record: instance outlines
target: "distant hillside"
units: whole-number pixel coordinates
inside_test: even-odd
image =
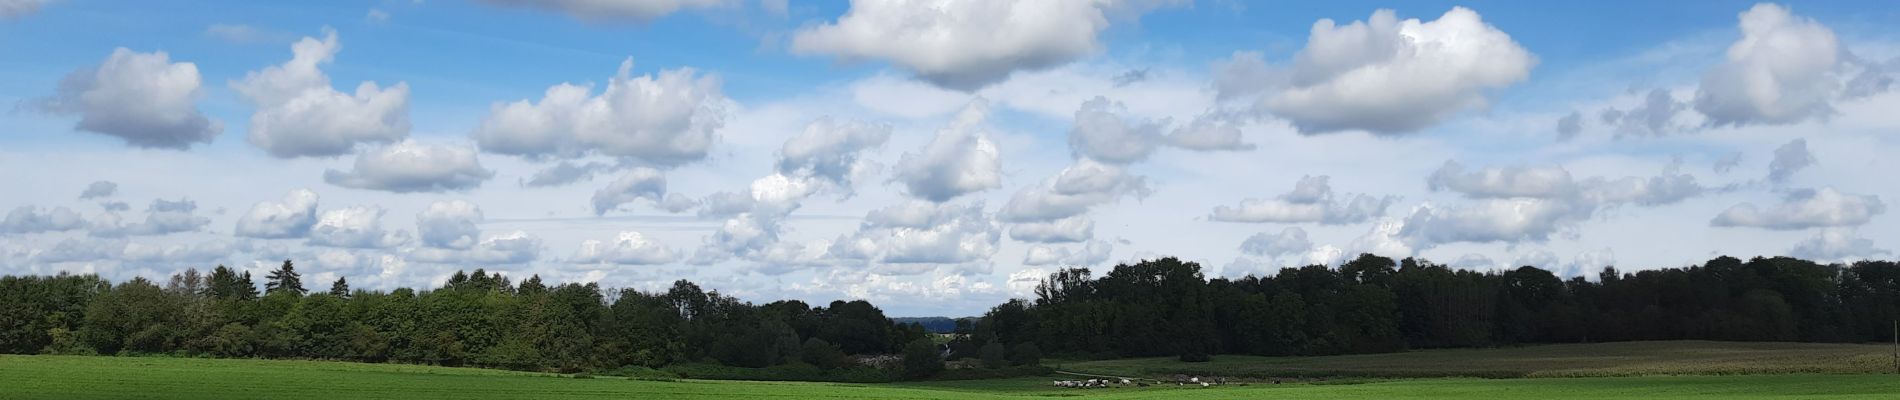
[[[955,330],[956,319],[945,317],[897,317],[892,319],[895,323],[906,324],[914,323],[922,325],[928,332],[935,333],[951,333]]]

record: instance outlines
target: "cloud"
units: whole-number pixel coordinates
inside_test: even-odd
[[[1127,173],[1123,167],[1095,162],[1090,159],[1080,159],[1073,165],[1066,167],[1055,176],[1036,185],[1026,186],[1013,195],[1000,212],[1002,219],[1012,222],[1050,221],[1084,214],[1092,207],[1117,201],[1125,196],[1145,197],[1153,192],[1144,178]]]
[[[479,3],[497,6],[535,9],[545,11],[562,13],[579,20],[590,22],[620,22],[645,23],[684,9],[697,8],[713,8],[730,6],[737,3],[733,0],[638,0],[634,1],[594,0],[478,0]]]
[[[295,189],[286,194],[284,200],[280,202],[263,201],[254,205],[249,212],[239,218],[234,229],[234,234],[241,237],[266,238],[303,238],[317,222],[318,194],[308,189]]]
[[[481,231],[476,225],[485,219],[479,207],[472,203],[460,200],[433,202],[422,212],[417,215],[417,233],[422,245],[447,249],[467,249],[475,245],[480,239]]]
[[[109,213],[99,215],[90,222],[88,228],[90,236],[105,237],[111,238],[131,236],[163,235],[173,233],[196,231],[209,224],[209,219],[195,214],[197,206],[195,201],[184,199],[173,201],[158,199],[148,206],[144,221],[133,223],[125,223],[117,214]]]
[[[1839,228],[1829,228],[1816,231],[1816,235],[1795,244],[1788,252],[1789,256],[1823,262],[1866,260],[1885,255],[1892,255],[1890,251],[1876,247],[1872,240],[1861,237],[1851,229]]]
[[[852,0],[849,10],[835,21],[798,30],[790,40],[790,50],[795,54],[828,55],[847,61],[871,59],[884,60],[938,86],[957,90],[972,91],[1004,80],[1015,72],[1047,69],[1093,54],[1101,48],[1096,36],[1111,24],[1105,8],[1115,6],[1114,1],[952,1],[898,2],[871,0]]]
[[[1712,170],[1719,174],[1725,174],[1740,164],[1742,159],[1742,153],[1738,152],[1734,152],[1717,159],[1712,165]]]
[[[4,220],[0,220],[0,233],[17,234],[24,234],[66,231],[80,228],[84,226],[84,222],[79,214],[65,207],[60,207],[43,210],[33,206],[21,206],[9,212]]]
[[[786,141],[780,149],[777,170],[780,175],[815,178],[848,192],[852,185],[850,177],[864,166],[860,162],[861,153],[880,147],[889,139],[892,128],[887,124],[846,120],[842,121],[828,117],[818,119],[807,125],[800,134]]]
[[[1862,225],[1885,211],[1885,206],[1877,196],[1842,193],[1830,187],[1817,190],[1802,190],[1789,193],[1779,205],[1764,209],[1750,203],[1738,204],[1724,211],[1711,220],[1711,227],[1752,227],[1777,230],[1796,230],[1823,227],[1845,227]]]
[[[1663,89],[1652,89],[1644,98],[1643,103],[1626,112],[1613,108],[1606,109],[1598,115],[1604,124],[1614,127],[1617,136],[1661,136],[1670,134],[1682,128],[1676,123],[1677,115],[1690,108],[1688,104],[1675,98],[1670,91]]]
[[[1557,122],[1556,130],[1558,133],[1558,141],[1567,141],[1575,138],[1582,130],[1582,116],[1580,112],[1575,111],[1561,118]]]
[[[19,18],[37,12],[48,0],[0,0],[0,19],[10,19]]]
[[[1572,177],[1567,170],[1559,166],[1533,166],[1499,167],[1471,170],[1456,161],[1447,161],[1428,178],[1428,188],[1433,191],[1453,191],[1475,199],[1528,198],[1551,200],[1577,205],[1583,210],[1592,210],[1598,207],[1631,204],[1650,206],[1672,204],[1704,193],[1707,189],[1698,183],[1692,175],[1681,173],[1679,165],[1672,164],[1659,175],[1652,177],[1626,177],[1614,179],[1594,177],[1579,180]]]
[[[100,65],[73,71],[61,81],[56,95],[38,101],[37,107],[51,113],[80,115],[74,129],[117,137],[131,147],[184,150],[196,144],[209,143],[224,130],[222,122],[208,118],[197,108],[196,101],[202,97],[201,78],[195,64],[188,62],[173,63],[166,52],[139,53],[125,48],[118,48]]]
[[[1308,240],[1306,232],[1298,227],[1288,227],[1276,234],[1272,234],[1264,232],[1254,234],[1246,239],[1239,247],[1243,254],[1262,257],[1275,258],[1287,255],[1300,254],[1306,252],[1312,248],[1313,244]]]
[[[232,43],[257,43],[267,41],[274,35],[247,24],[211,24],[205,29],[204,35]]]
[[[450,264],[524,264],[537,260],[544,246],[541,239],[522,231],[515,231],[505,235],[485,237],[466,248],[456,249],[433,247],[424,247],[415,249],[406,253],[405,258],[420,262]]]
[[[977,262],[986,260],[996,251],[1000,237],[1000,229],[983,210],[983,203],[949,204],[909,201],[869,212],[858,231],[834,241],[827,254],[829,258],[853,260],[874,260],[886,263],[913,264],[917,263],[946,264]]]
[[[1531,197],[1546,198],[1562,196],[1575,191],[1575,183],[1566,169],[1556,166],[1535,166],[1504,168],[1488,168],[1469,172],[1465,166],[1455,161],[1447,161],[1427,179],[1428,187],[1431,191],[1451,190],[1475,198]]]
[[[568,161],[561,161],[554,165],[535,172],[531,177],[519,183],[524,187],[558,187],[592,179],[595,175],[617,168],[612,164],[597,162],[579,163]]]
[[[495,103],[471,135],[485,152],[534,158],[576,158],[593,154],[623,158],[658,167],[671,167],[703,159],[717,139],[717,131],[723,127],[731,102],[720,93],[720,79],[710,75],[701,76],[692,68],[663,70],[657,75],[631,76],[632,61],[629,57],[621,63],[617,73],[598,96],[592,95],[592,85],[558,84],[550,87],[538,104],[525,99],[505,104]]]
[[[1538,60],[1505,33],[1484,22],[1477,12],[1456,6],[1436,20],[1423,22],[1417,19],[1398,20],[1392,10],[1377,10],[1369,20],[1338,26],[1331,18],[1315,22],[1306,47],[1296,54],[1284,89],[1264,97],[1262,105],[1274,114],[1291,122],[1300,132],[1308,134],[1357,130],[1386,135],[1420,130],[1464,110],[1487,106],[1486,90],[1503,88],[1525,79]]]
[[[1815,156],[1807,149],[1807,143],[1805,139],[1795,139],[1776,148],[1773,159],[1770,164],[1768,178],[1771,182],[1784,183],[1797,172],[1815,163]]]
[[[309,231],[307,244],[317,246],[376,249],[396,247],[406,244],[411,240],[407,231],[385,231],[380,220],[386,210],[379,207],[358,206],[331,210],[322,213],[318,221]]]
[[[230,241],[210,241],[186,244],[156,245],[131,242],[103,241],[100,246],[122,246],[115,253],[108,248],[100,255],[106,255],[105,259],[116,259],[120,261],[142,264],[158,264],[172,266],[186,265],[196,267],[224,260],[238,253],[250,250],[248,244]]]
[[[1009,229],[1009,236],[1013,239],[1026,242],[1047,243],[1068,243],[1081,242],[1093,238],[1094,222],[1087,215],[1077,215],[1051,221],[1016,223]]]
[[[568,261],[573,263],[586,264],[648,265],[671,263],[677,259],[675,251],[634,231],[621,231],[616,238],[610,242],[591,239],[582,242],[578,250]]]
[[[1398,200],[1396,196],[1375,197],[1363,194],[1334,195],[1329,184],[1329,176],[1303,176],[1293,191],[1272,199],[1246,198],[1237,206],[1217,206],[1209,217],[1213,221],[1258,223],[1316,223],[1331,225],[1361,223],[1384,215],[1385,209]]]
[[[1037,245],[1031,247],[1027,250],[1022,264],[1032,266],[1057,265],[1073,267],[1085,267],[1097,265],[1107,261],[1110,257],[1114,246],[1106,241],[1092,240],[1073,250],[1067,247]]]
[[[403,81],[385,89],[368,80],[360,84],[353,94],[338,92],[319,66],[329,63],[341,47],[334,30],[326,28],[322,40],[306,36],[292,45],[293,57],[283,64],[248,73],[243,79],[231,83],[232,87],[258,108],[250,119],[248,142],[279,158],[340,156],[352,152],[360,143],[387,143],[399,141],[408,136],[411,127],[408,115],[409,86]]]
[[[460,200],[433,202],[422,212],[417,215],[417,235],[422,246],[409,251],[404,255],[408,260],[431,263],[462,264],[521,264],[537,260],[544,245],[541,239],[522,231],[516,231],[506,235],[485,237],[477,225],[483,222],[484,216],[479,207],[472,203]]]
[[[1499,267],[1499,263],[1482,254],[1474,253],[1466,253],[1447,265],[1459,269],[1479,271],[1488,271],[1493,270]]]
[[[494,175],[493,171],[482,168],[474,148],[462,146],[424,143],[411,140],[405,141],[360,153],[354,163],[353,169],[347,172],[329,169],[324,172],[324,182],[343,187],[399,193],[464,191],[478,187]]]
[[[1112,102],[1104,97],[1097,96],[1083,103],[1074,114],[1074,124],[1069,136],[1069,146],[1077,155],[1106,163],[1125,164],[1146,160],[1164,141],[1161,132],[1163,123],[1125,117],[1126,110],[1118,103]]]
[[[896,175],[895,180],[904,184],[911,196],[941,203],[962,195],[999,187],[1001,183],[1001,167],[998,147],[990,138],[983,124],[988,112],[988,103],[979,99],[964,109],[950,125],[938,131],[931,143],[917,151],[903,154],[895,167]]]
[[[113,196],[117,191],[118,185],[110,181],[95,181],[88,185],[86,189],[79,195],[79,199],[86,200],[84,199],[105,198]]]
[[[1695,98],[1695,109],[1708,117],[1711,125],[1784,124],[1827,115],[1833,111],[1830,103],[1841,86],[1839,73],[1844,52],[1832,30],[1809,18],[1794,15],[1787,7],[1769,3],[1759,3],[1739,15],[1741,38],[1728,48],[1725,61],[1705,72]]]
[[[1396,236],[1409,247],[1421,249],[1447,243],[1464,242],[1482,243],[1493,242],[1546,241],[1559,230],[1570,227],[1572,222],[1586,218],[1591,210],[1580,208],[1576,204],[1560,200],[1521,198],[1486,199],[1461,207],[1445,207],[1421,206],[1403,220],[1402,227]]]
[[[1602,209],[1627,205],[1658,206],[1673,204],[1709,192],[1691,175],[1681,173],[1679,165],[1672,164],[1657,176],[1612,178],[1596,177],[1575,180],[1566,169],[1556,166],[1531,166],[1499,167],[1471,170],[1454,161],[1448,161],[1427,180],[1431,191],[1453,191],[1475,201],[1467,204],[1451,206],[1421,205],[1402,221],[1393,236],[1407,247],[1423,250],[1447,243],[1466,242],[1482,243],[1497,242],[1548,241],[1553,234],[1574,230],[1578,223],[1588,219]]]
[[[1223,116],[1212,113],[1208,113],[1196,117],[1187,124],[1175,128],[1166,138],[1168,144],[1184,149],[1198,151],[1247,151],[1255,149],[1256,145],[1244,142],[1239,124]]]
[[[619,178],[605,187],[598,190],[593,194],[591,202],[597,215],[602,215],[617,208],[621,205],[643,199],[656,203],[666,200],[666,180],[663,174],[656,169],[640,167],[630,169]]]

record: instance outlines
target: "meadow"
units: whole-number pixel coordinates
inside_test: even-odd
[[[1302,371],[1350,372],[1350,376],[1384,376],[1388,378],[1337,378],[1281,384],[1255,382],[1207,388],[1162,385],[1148,388],[1068,389],[1050,387],[1051,377],[868,384],[641,379],[409,365],[286,360],[0,355],[0,399],[340,399],[627,399],[802,398],[855,399],[1012,399],[1075,396],[1104,399],[1165,397],[1180,400],[1242,398],[1352,399],[1626,399],[1649,398],[1696,399],[1888,399],[1900,392],[1900,379],[1879,367],[1892,368],[1884,346],[1776,343],[1644,342],[1607,344],[1540,346],[1510,349],[1421,351],[1389,355],[1293,358],[1222,356],[1193,366],[1226,376]],[[1065,370],[1145,376],[1182,366],[1178,362],[1150,359],[1064,363]],[[1390,378],[1398,376],[1427,376],[1436,369],[1440,375],[1499,375],[1505,372],[1533,378]]]
[[[1590,344],[1563,344],[1481,349],[1437,349],[1393,353],[1307,357],[1262,357],[1238,355],[1220,355],[1205,363],[1185,363],[1172,358],[1138,358],[1092,361],[1048,361],[1060,370],[1119,376],[1158,376],[1178,374],[1262,378],[1331,377],[1379,377],[1386,378],[1465,377],[1499,378],[1614,377],[1668,375],[1854,374],[1895,373],[1891,345],[1760,342],[1646,341]]]

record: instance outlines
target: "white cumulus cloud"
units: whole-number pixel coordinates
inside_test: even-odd
[[[972,103],[958,115],[950,125],[940,130],[930,144],[916,152],[905,153],[896,165],[896,180],[904,184],[911,196],[938,202],[946,201],[962,195],[999,187],[1001,183],[1000,149],[989,137],[984,122],[988,112],[988,104],[980,100]]]
[[[635,231],[622,231],[613,241],[606,241],[591,239],[582,242],[579,248],[569,261],[574,263],[589,264],[645,265],[670,263],[677,259],[676,251]]]
[[[1713,125],[1742,125],[1752,123],[1780,124],[1796,122],[1812,117],[1823,116],[1832,112],[1831,102],[1841,87],[1840,69],[1845,58],[1840,43],[1831,29],[1809,18],[1794,15],[1789,8],[1769,3],[1760,3],[1739,15],[1741,38],[1728,48],[1725,62],[1714,67],[1704,75],[1696,95],[1695,109],[1708,117]]]
[[[575,158],[593,154],[631,159],[654,166],[675,166],[705,158],[709,149],[717,140],[717,131],[722,128],[731,102],[721,93],[719,79],[685,68],[660,71],[659,75],[631,76],[632,62],[630,58],[621,63],[619,70],[599,95],[592,95],[592,86],[563,83],[550,87],[539,102],[521,100],[506,104],[496,103],[471,135],[485,152],[534,158]]]
[[[309,189],[297,189],[289,192],[281,202],[265,201],[257,203],[237,221],[234,231],[236,236],[259,238],[297,238],[305,236],[317,221],[317,211],[319,196]]]
[[[1527,78],[1537,59],[1504,32],[1484,22],[1477,12],[1457,6],[1433,21],[1399,20],[1393,10],[1376,10],[1369,19],[1341,26],[1326,18],[1314,23],[1306,47],[1296,54],[1284,88],[1263,98],[1266,109],[1288,120],[1302,133],[1360,130],[1381,134],[1394,134],[1419,130],[1467,109],[1487,106],[1486,91],[1506,87]]]
[[[1800,190],[1789,193],[1780,204],[1766,208],[1759,207],[1751,203],[1740,203],[1717,215],[1711,222],[1712,227],[1753,227],[1778,230],[1796,230],[1821,227],[1847,227],[1865,224],[1886,210],[1884,204],[1877,196],[1842,193],[1830,187],[1814,190]]]
[[[173,63],[166,52],[141,53],[118,47],[102,64],[72,72],[61,81],[56,95],[40,101],[39,107],[50,112],[80,116],[74,129],[117,137],[132,147],[184,150],[198,144],[209,143],[224,130],[222,122],[208,118],[197,107],[196,102],[203,96],[202,79],[195,64],[188,62]]]
[[[324,176],[326,183],[349,188],[386,191],[398,193],[463,191],[475,188],[493,176],[495,172],[482,168],[474,148],[453,145],[428,143],[407,140],[358,154],[351,171],[326,170]]]
[[[373,82],[362,82],[351,94],[336,90],[319,66],[329,63],[341,48],[335,31],[326,27],[323,39],[305,37],[292,45],[293,58],[282,64],[251,72],[231,85],[257,108],[250,119],[249,142],[276,157],[333,157],[350,153],[361,143],[386,143],[398,141],[408,136],[411,127],[408,115],[409,86],[402,81],[386,89]]]
[[[843,60],[881,59],[916,74],[921,79],[946,88],[969,91],[1002,81],[1015,72],[1051,68],[1099,51],[1098,34],[1110,26],[1110,15],[1105,8],[1116,6],[1115,1],[1094,0],[1011,1],[1005,0],[954,1],[950,0],[902,1],[852,0],[849,10],[835,21],[798,30],[791,39],[790,48],[793,53],[831,55]]]

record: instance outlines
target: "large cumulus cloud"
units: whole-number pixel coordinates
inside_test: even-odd
[[[1789,123],[1832,113],[1831,102],[1841,85],[1839,74],[1842,67],[1844,51],[1832,30],[1809,18],[1794,15],[1787,7],[1769,3],[1761,3],[1740,14],[1741,38],[1728,48],[1725,62],[1708,71],[1703,77],[1695,98],[1695,109],[1708,117],[1713,125],[1740,125],[1754,123]]]
[[[59,114],[74,114],[80,117],[74,129],[117,137],[132,147],[183,150],[198,144],[209,143],[224,130],[222,122],[208,118],[197,107],[196,102],[203,96],[202,79],[195,64],[188,62],[173,63],[165,51],[142,53],[118,47],[99,65],[72,72],[60,83],[57,95],[40,101],[40,108]]]
[[[323,39],[305,37],[292,45],[293,58],[283,64],[248,73],[243,79],[233,82],[231,86],[258,108],[250,119],[249,142],[275,157],[332,157],[347,154],[363,143],[386,143],[398,141],[408,136],[411,127],[408,115],[409,86],[402,81],[386,89],[373,82],[363,81],[352,94],[337,91],[320,67],[332,61],[341,46],[334,30],[325,29]]]
[[[1486,23],[1477,12],[1457,6],[1433,21],[1399,20],[1392,10],[1378,10],[1367,20],[1341,26],[1327,18],[1314,23],[1306,47],[1296,54],[1290,70],[1274,75],[1251,74],[1257,77],[1281,77],[1285,86],[1266,94],[1261,104],[1268,111],[1291,122],[1302,134],[1360,130],[1384,135],[1420,130],[1464,110],[1487,106],[1486,91],[1506,87],[1527,78],[1537,59],[1504,32]],[[1256,66],[1260,63],[1236,63],[1231,66]]]
[[[287,193],[282,201],[265,201],[257,203],[237,221],[234,232],[237,236],[259,238],[301,238],[316,224],[319,197],[315,192],[308,189],[296,189]]]
[[[939,202],[945,201],[967,194],[999,187],[1001,183],[1000,150],[990,138],[984,123],[988,113],[988,103],[978,100],[962,111],[950,125],[940,130],[927,146],[915,152],[905,153],[896,165],[896,180],[904,184],[911,196]]]
[[[626,158],[654,166],[674,166],[703,159],[717,139],[717,131],[723,127],[730,101],[720,92],[720,80],[688,68],[661,71],[658,75],[631,76],[632,60],[627,58],[599,95],[593,95],[591,85],[560,84],[550,87],[539,102],[521,100],[505,104],[496,103],[471,135],[485,152],[534,158],[574,158],[591,155]]]
[[[424,143],[410,140],[405,141],[358,154],[351,171],[325,170],[324,179],[327,183],[348,188],[385,191],[397,193],[463,191],[475,188],[495,174],[482,167],[473,148],[446,144]]]
[[[1712,227],[1752,227],[1777,230],[1795,230],[1825,227],[1847,227],[1865,224],[1885,211],[1885,205],[1877,196],[1852,194],[1838,191],[1831,187],[1814,190],[1799,190],[1788,193],[1779,204],[1764,208],[1751,203],[1738,204],[1718,214],[1711,222]]]
[[[1017,71],[1039,70],[1064,64],[1100,50],[1097,36],[1111,24],[1109,9],[1132,2],[1101,0],[1012,1],[1002,0],[948,1],[941,0],[909,2],[869,0],[853,0],[847,13],[832,22],[800,29],[791,37],[790,48],[793,53],[831,55],[843,60],[885,60],[933,84],[950,89],[970,91],[1002,81]]]

